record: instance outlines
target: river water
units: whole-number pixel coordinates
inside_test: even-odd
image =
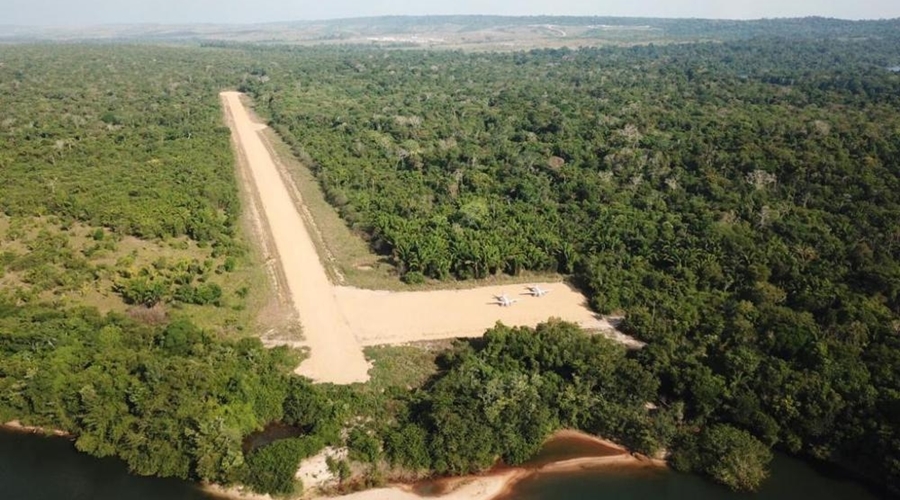
[[[779,454],[773,462],[771,476],[760,491],[754,494],[738,494],[697,476],[677,473],[667,469],[622,467],[588,471],[553,473],[531,477],[519,482],[503,500],[547,500],[554,499],[577,500],[649,500],[671,499],[676,500],[874,500],[880,498],[857,483],[825,477],[803,462]]]
[[[131,476],[123,462],[112,458],[97,459],[76,451],[71,441],[61,438],[52,438],[0,429],[0,499],[5,500],[203,500],[210,499],[193,484],[185,481]]]
[[[783,456],[777,456],[772,466],[772,476],[759,493],[753,495],[737,494],[695,476],[680,474],[664,469],[605,468],[601,470],[536,475],[517,484],[504,500],[667,500],[800,500],[808,498],[818,500],[874,500],[880,497],[854,482],[827,477],[803,462]],[[123,463],[114,459],[96,459],[77,452],[69,440],[0,430],[0,500],[207,500],[211,498],[191,483],[177,480],[146,478],[129,475]]]

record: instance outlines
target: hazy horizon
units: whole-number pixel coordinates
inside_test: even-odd
[[[900,3],[895,0],[797,0],[790,2],[771,0],[720,2],[713,0],[636,0],[589,5],[581,0],[503,0],[486,5],[482,0],[458,0],[451,4],[429,0],[415,1],[411,0],[389,1],[334,0],[330,2],[311,4],[280,0],[258,0],[252,3],[233,0],[164,0],[123,2],[119,0],[7,0],[0,24],[30,26],[79,26],[109,24],[176,24],[221,23],[233,24],[320,20],[397,15],[416,16],[431,15],[582,16],[733,19],[751,19],[820,16],[852,20],[900,18]]]

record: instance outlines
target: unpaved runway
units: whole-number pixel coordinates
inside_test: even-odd
[[[266,126],[252,122],[237,92],[225,92],[222,97],[231,117],[231,125],[236,135],[260,198],[292,301],[299,316],[306,343],[310,350],[310,357],[301,364],[298,372],[315,380],[342,383],[362,382],[368,379],[368,366],[359,344],[346,321],[342,317],[331,285],[317,256],[315,248],[270,155],[258,134]]]
[[[526,295],[527,289],[521,285],[494,286],[463,290],[451,290],[420,292],[392,292],[365,290],[348,287],[336,287],[335,293],[341,308],[357,339],[364,345],[390,344],[457,337],[479,337],[499,320],[509,326],[535,325],[553,316],[594,328],[602,326],[594,313],[587,308],[584,296],[562,283],[539,283],[540,288],[553,290],[548,294],[539,298]],[[501,307],[495,303],[494,296],[504,294],[519,301],[508,307]]]
[[[297,372],[319,382],[349,383],[367,381],[369,366],[362,353],[362,346],[459,337],[478,337],[498,321],[511,326],[526,325],[533,326],[553,316],[592,328],[612,329],[610,325],[588,309],[584,296],[562,283],[540,283],[541,288],[553,290],[541,298],[528,296],[523,285],[485,287],[472,289],[423,292],[386,292],[334,286],[328,279],[312,241],[271,156],[258,134],[265,126],[252,121],[237,92],[222,92],[221,97],[230,117],[229,123],[257,191],[293,304],[299,316],[310,357],[302,363]],[[494,296],[503,293],[519,301],[510,307],[500,307],[494,303]]]

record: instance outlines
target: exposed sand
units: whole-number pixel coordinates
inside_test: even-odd
[[[520,470],[511,470],[503,473],[472,478],[461,479],[460,484],[447,494],[427,497],[414,493],[407,487],[401,486],[373,489],[338,497],[342,500],[421,500],[425,498],[430,498],[438,500],[488,500],[503,494],[511,484],[528,474]]]
[[[577,431],[563,430],[554,434],[550,439],[567,438],[574,438],[593,441],[609,449],[611,454],[604,456],[590,456],[552,462],[536,468],[513,468],[500,473],[483,476],[467,477],[449,479],[449,493],[436,496],[424,496],[414,493],[408,485],[401,485],[364,491],[336,498],[340,500],[421,500],[425,499],[446,500],[489,500],[506,497],[506,493],[519,481],[536,474],[546,474],[613,467],[642,468],[661,468],[666,467],[665,461],[652,459],[631,453],[619,444]]]
[[[609,332],[610,337],[619,340],[612,325],[589,310],[584,296],[563,283],[535,283],[551,293],[539,298],[528,295],[525,286],[495,286],[470,289],[421,292],[395,292],[366,290],[333,285],[329,280],[302,218],[271,155],[260,136],[266,126],[253,121],[240,99],[239,92],[222,92],[222,98],[235,141],[244,157],[243,163],[250,174],[272,242],[283,272],[278,274],[282,277],[303,329],[304,342],[284,342],[290,345],[309,347],[310,355],[296,371],[317,381],[343,384],[367,381],[370,366],[362,352],[363,346],[401,343],[459,337],[478,337],[499,321],[511,326],[534,325],[553,317],[577,323],[585,327]],[[499,307],[493,297],[504,293],[519,301],[510,307]]]
[[[523,285],[511,285],[484,287],[465,290],[450,290],[415,292],[394,292],[366,290],[349,287],[335,287],[335,294],[346,319],[360,343],[364,345],[390,344],[458,337],[479,337],[498,321],[511,326],[528,325],[533,326],[554,316],[592,328],[613,328],[605,320],[601,320],[587,306],[584,296],[563,283],[537,283],[541,288],[553,290],[543,297],[531,297]],[[494,296],[504,294],[519,301],[508,307],[501,307],[495,303]]]
[[[269,153],[258,134],[265,126],[252,121],[237,92],[224,92],[222,97],[231,118],[232,133],[236,135],[261,202],[292,302],[298,314],[305,338],[304,343],[310,350],[310,357],[302,363],[298,372],[315,380],[346,384],[367,381],[369,367],[358,342],[343,317],[324,269],[318,259],[314,245]]]
[[[202,484],[201,489],[209,496],[226,500],[274,500],[272,496],[268,494],[261,494],[255,493],[244,487],[238,487],[234,486],[228,487],[216,484]]]
[[[59,437],[72,437],[72,435],[65,431],[58,429],[51,429],[35,426],[28,426],[23,424],[17,420],[14,420],[0,424],[0,427],[11,431],[36,434],[51,435]]]
[[[300,466],[294,477],[301,480],[305,490],[316,489],[333,482],[337,480],[335,476],[328,468],[327,461],[330,456],[335,460],[345,460],[349,454],[347,448],[336,449],[332,447],[327,447],[317,454],[301,461]]]

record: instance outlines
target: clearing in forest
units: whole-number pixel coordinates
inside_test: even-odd
[[[260,134],[267,126],[254,122],[237,92],[222,92],[222,98],[243,165],[249,172],[255,199],[272,245],[270,257],[276,259],[282,272],[278,273],[299,317],[305,339],[301,344],[309,349],[309,358],[302,363],[296,372],[321,382],[344,383],[363,382],[368,379],[369,366],[363,354],[363,346],[401,343],[459,337],[478,337],[499,321],[511,326],[533,326],[552,317],[577,323],[587,328],[612,329],[610,325],[589,309],[583,295],[562,282],[535,284],[552,292],[541,297],[531,297],[523,285],[502,285],[459,290],[400,292],[367,290],[335,285],[329,280],[297,205]],[[500,307],[494,298],[503,294],[517,300],[511,307]]]

